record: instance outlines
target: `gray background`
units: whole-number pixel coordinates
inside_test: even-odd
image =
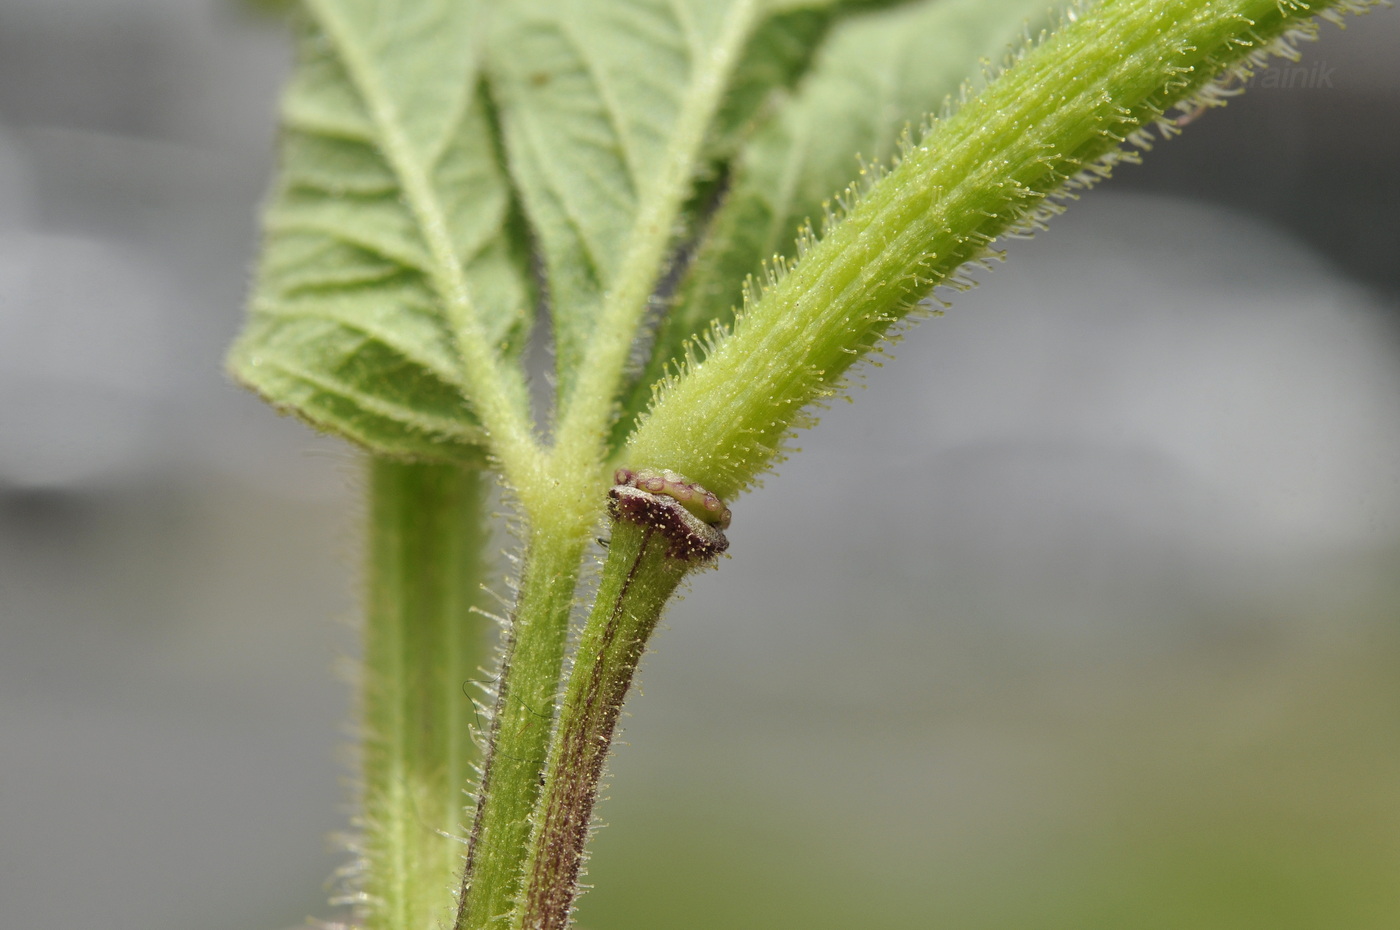
[[[1387,10],[1305,50],[1315,80],[1254,89],[1087,198],[938,319],[921,324],[798,444],[806,450],[735,507],[732,556],[667,616],[617,758],[583,920],[590,926],[1393,927],[1400,918],[1400,718],[1394,662],[1400,657],[1400,312],[1399,250],[1400,14]],[[221,354],[238,327],[288,48],[275,22],[213,0],[0,0],[0,928],[281,928],[325,912],[323,882],[341,859],[326,836],[343,826],[347,692],[333,671],[352,646],[360,480],[355,452],[272,414],[221,376]]]

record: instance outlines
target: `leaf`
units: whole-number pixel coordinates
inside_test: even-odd
[[[663,276],[684,205],[707,161],[743,131],[773,85],[794,80],[831,13],[816,9],[790,10],[767,20],[768,9],[752,0],[575,0],[569,3],[523,0],[506,5],[493,31],[488,64],[512,174],[535,233],[545,269],[554,330],[559,398],[566,399],[591,340],[603,329],[605,338],[628,345],[648,299]],[[616,321],[602,322],[604,303],[616,305]]]
[[[728,325],[742,299],[743,282],[749,275],[761,275],[763,262],[777,255],[794,257],[799,232],[809,219],[819,228],[827,202],[859,176],[861,159],[870,164],[890,161],[902,132],[942,106],[964,81],[980,86],[987,62],[1001,62],[1009,51],[1023,45],[1027,30],[1047,17],[1047,0],[929,0],[848,19],[836,26],[793,99],[753,136],[736,160],[731,191],[713,220],[702,247],[686,277],[677,305],[660,326],[650,362],[633,388],[614,438],[619,443],[650,400],[652,387],[665,373],[667,364],[683,358],[685,341],[716,321]]]
[[[829,4],[822,8],[802,7],[775,13],[755,29],[746,46],[726,92],[707,143],[708,160],[714,162],[732,157],[751,130],[753,125],[776,100],[775,90],[792,88],[808,68],[825,39],[832,24],[843,12],[838,4]]]
[[[463,340],[476,340],[499,358],[517,354],[525,338],[532,300],[506,178],[499,167],[489,118],[478,90],[476,46],[481,35],[475,3],[429,0],[407,5],[368,0],[308,0],[299,31],[297,69],[284,101],[281,172],[265,216],[265,242],[247,328],[230,356],[233,375],[277,405],[381,453],[427,459],[481,460],[485,436],[480,419],[464,400],[473,382],[462,358]]]

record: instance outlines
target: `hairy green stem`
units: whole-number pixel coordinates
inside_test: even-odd
[[[535,513],[518,597],[500,670],[489,744],[454,925],[457,930],[481,930],[505,925],[517,892],[530,829],[529,818],[538,796],[553,725],[575,586],[592,522],[592,511],[562,508]]]
[[[1292,55],[1291,42],[1311,36],[1310,14],[1337,15],[1333,7],[1363,11],[1369,3],[1316,0],[1105,0],[1082,11],[906,151],[899,165],[864,191],[850,191],[847,214],[818,240],[803,242],[799,260],[747,308],[729,336],[667,387],[616,459],[620,465],[677,469],[725,498],[738,493],[773,462],[785,437],[810,403],[835,393],[848,366],[880,342],[888,330],[940,284],[967,287],[955,274],[962,264],[985,254],[991,240],[1009,230],[1038,227],[1059,206],[1045,200],[1083,170],[1105,175],[1122,141],[1231,66],[1259,67],[1270,53]]]
[[[370,508],[367,604],[360,713],[365,734],[362,761],[363,832],[359,842],[363,876],[355,891],[365,930],[423,930],[451,915],[451,885],[460,867],[468,787],[480,755],[472,735],[477,711],[466,683],[479,677],[490,652],[485,619],[471,609],[480,603],[490,535],[486,524],[484,473],[448,465],[405,464],[376,458],[369,461]]]
[[[612,533],[596,599],[580,639],[549,760],[547,780],[534,816],[530,851],[512,930],[564,930],[568,925],[576,895],[600,779],[625,697],[630,689],[639,660],[669,598],[690,568],[709,563],[725,544],[723,534],[688,515],[676,500],[630,488],[621,489],[630,496],[620,501],[614,489]]]

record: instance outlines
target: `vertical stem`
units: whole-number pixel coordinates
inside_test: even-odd
[[[689,569],[709,563],[728,544],[721,532],[692,517],[676,499],[630,488],[614,488],[612,536],[594,604],[581,636],[550,755],[547,781],[534,815],[524,879],[511,927],[515,930],[564,930],[570,922],[600,779],[622,707],[644,649],[668,600]]]
[[[593,516],[572,520],[562,511],[543,510],[536,516],[500,676],[489,745],[454,926],[458,930],[477,930],[505,926],[517,895],[530,832],[530,815],[538,798],[553,725],[575,585]]]
[[[365,735],[362,760],[363,822],[360,916],[367,930],[424,930],[450,916],[452,885],[461,862],[467,792],[479,754],[473,736],[477,712],[466,682],[479,678],[489,655],[488,622],[469,609],[480,603],[488,540],[484,473],[452,466],[405,464],[375,458],[370,460],[370,514],[361,713]]]

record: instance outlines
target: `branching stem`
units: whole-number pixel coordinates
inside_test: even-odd
[[[736,0],[709,63],[678,121],[658,181],[643,197],[623,271],[610,289],[570,393],[562,399],[555,447],[546,450],[534,437],[524,398],[524,376],[487,341],[428,168],[403,131],[394,100],[333,0],[310,1],[355,76],[383,149],[429,252],[429,273],[463,364],[467,395],[527,522],[526,558],[504,657],[454,930],[566,930],[577,889],[598,786],[623,701],[664,605],[687,572],[724,550],[723,532],[693,479],[727,498],[769,467],[803,409],[834,390],[845,371],[938,284],[958,284],[957,270],[1006,231],[1042,223],[1071,185],[1105,175],[1126,140],[1230,67],[1253,68],[1307,34],[1306,16],[1368,7],[1368,0],[1110,0],[1076,9],[1068,23],[905,153],[890,174],[851,195],[846,215],[748,307],[732,334],[671,382],[619,455],[622,464],[661,471],[612,489],[612,545],[555,725],[570,616],[580,569],[602,502],[604,448],[622,371],[725,85],[723,80],[760,14],[755,0]],[[366,720],[363,908],[371,930],[422,930],[449,912],[441,890],[457,853],[447,838],[460,831],[460,792],[469,779],[472,702],[460,689],[480,664],[463,614],[476,589],[483,541],[480,477],[453,468],[375,463],[364,716]]]
[[[675,499],[630,487],[614,487],[610,507],[613,519],[609,551],[592,611],[582,633],[550,757],[546,785],[536,810],[525,877],[512,930],[565,930],[576,894],[600,779],[625,697],[630,689],[639,660],[669,598],[690,569],[709,563],[728,544],[721,531],[696,519]]]

